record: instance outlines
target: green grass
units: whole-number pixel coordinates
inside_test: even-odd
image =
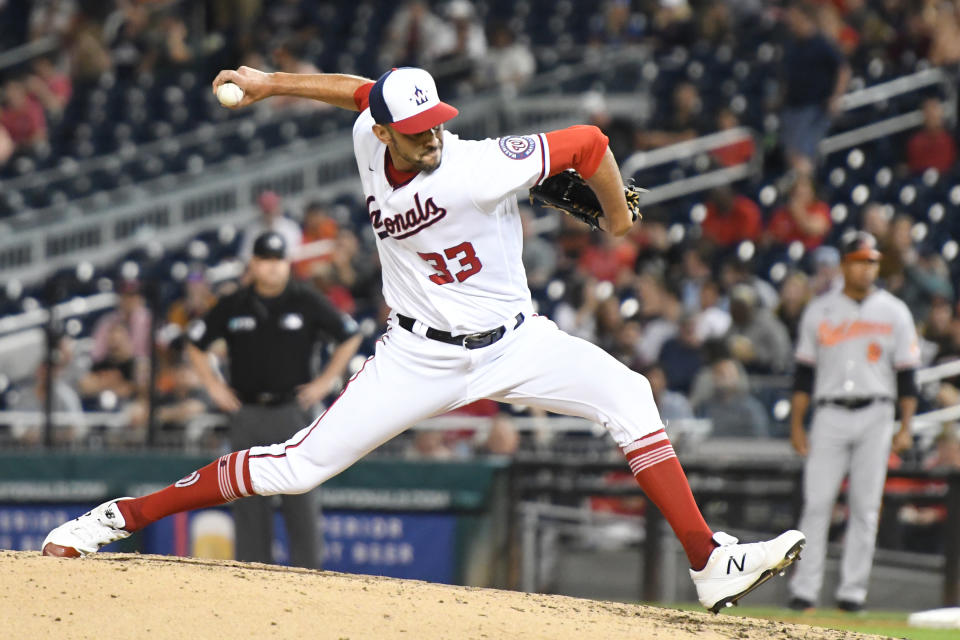
[[[794,612],[784,608],[739,606],[725,610],[720,615],[738,616],[758,618],[873,634],[894,638],[903,638],[909,640],[957,640],[960,636],[958,629],[926,629],[911,627],[907,624],[908,612],[884,611],[871,611],[860,614],[845,614],[835,610],[823,609],[808,613]],[[691,610],[703,610],[693,605],[679,607]]]

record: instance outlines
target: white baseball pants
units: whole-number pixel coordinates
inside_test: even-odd
[[[492,345],[472,350],[436,341],[398,327],[394,318],[371,356],[337,399],[319,418],[283,443],[250,449],[250,475],[255,493],[262,495],[305,493],[353,464],[358,459],[419,421],[483,398],[538,407],[555,412],[582,417],[605,426],[621,447],[663,427],[648,381],[590,342],[563,333],[547,317],[533,316]]]

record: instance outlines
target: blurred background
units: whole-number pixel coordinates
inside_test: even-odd
[[[242,277],[254,229],[286,217],[300,228],[294,272],[359,321],[365,340],[350,369],[357,371],[385,325],[378,260],[351,148],[352,114],[299,99],[276,98],[236,112],[219,107],[209,85],[218,70],[245,65],[269,71],[353,73],[375,78],[391,66],[421,65],[435,74],[442,96],[462,112],[448,127],[463,137],[482,138],[593,123],[606,132],[626,178],[648,188],[643,222],[623,239],[592,233],[569,217],[523,204],[526,268],[536,307],[567,331],[596,343],[648,378],[708,522],[749,537],[796,526],[800,463],[787,442],[793,342],[804,305],[839,279],[838,243],[845,233],[866,228],[881,242],[883,285],[910,305],[921,334],[924,366],[914,448],[891,461],[871,600],[906,607],[957,603],[960,578],[960,410],[960,318],[955,291],[960,277],[960,169],[956,163],[957,73],[960,56],[960,2],[905,0],[788,2],[667,0],[279,1],[0,0],[0,548],[37,548],[49,528],[111,495],[137,494],[163,485],[225,451],[225,424],[184,356],[184,333]],[[597,597],[673,601],[694,599],[679,552],[634,483],[615,444],[595,424],[482,401],[418,425],[330,482],[322,491],[326,568]],[[230,557],[232,523],[224,511],[172,517],[129,542],[143,551]],[[786,596],[772,589],[757,596],[783,603]],[[835,515],[839,539],[846,514],[841,504]],[[274,556],[285,562],[282,532]],[[809,65],[814,40],[820,62]]]

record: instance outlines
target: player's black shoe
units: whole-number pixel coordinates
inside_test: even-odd
[[[837,607],[838,609],[847,613],[860,613],[864,611],[864,604],[865,603],[842,599],[837,601]]]

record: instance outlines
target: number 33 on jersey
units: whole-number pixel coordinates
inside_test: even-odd
[[[367,110],[358,117],[353,132],[355,149],[370,220],[383,264],[383,289],[386,303],[398,313],[419,319],[429,326],[459,334],[484,331],[505,323],[521,312],[529,315],[533,311],[522,260],[522,232],[516,196],[504,199],[502,194],[530,188],[549,175],[549,152],[545,135],[540,134],[474,141],[461,140],[457,135],[444,130],[441,164],[433,172],[419,172],[411,181],[398,185],[391,184],[386,174],[386,148],[371,131],[375,121]]]

